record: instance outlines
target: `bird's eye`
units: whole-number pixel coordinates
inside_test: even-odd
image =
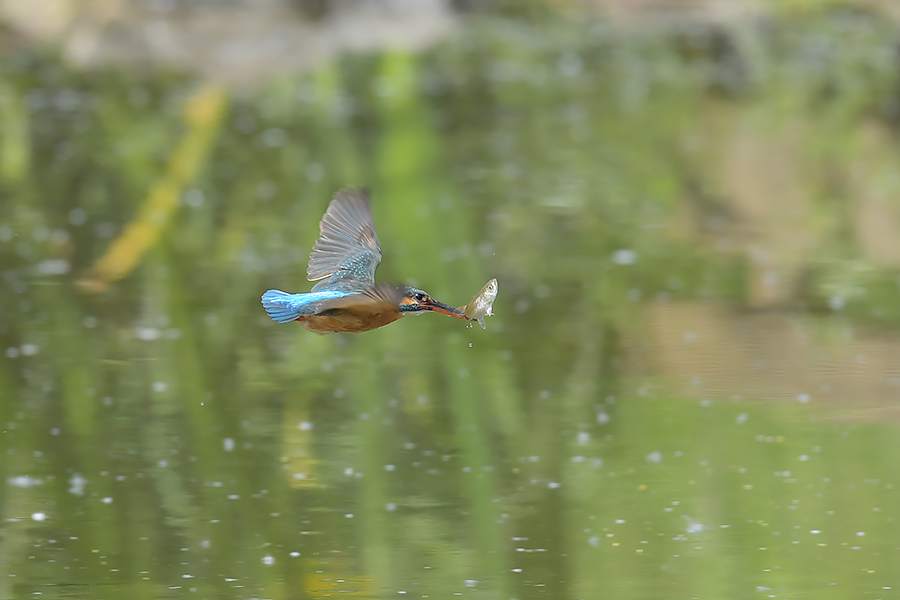
[[[425,301],[427,297],[426,294],[419,292],[420,293],[416,293],[414,297],[417,302],[421,303]]]

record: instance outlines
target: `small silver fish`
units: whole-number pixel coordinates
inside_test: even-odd
[[[484,318],[487,316],[492,316],[492,306],[497,296],[499,288],[497,279],[493,278],[484,285],[484,286],[465,307],[460,307],[459,310],[463,311],[467,319],[478,322],[486,330]]]

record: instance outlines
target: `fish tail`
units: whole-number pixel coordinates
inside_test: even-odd
[[[276,323],[287,323],[295,320],[301,316],[300,307],[292,299],[293,294],[278,290],[267,290],[262,296],[261,301],[267,313]]]

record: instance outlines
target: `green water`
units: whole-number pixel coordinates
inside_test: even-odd
[[[896,26],[860,12],[808,11],[757,28],[651,27],[636,30],[601,22],[478,20],[428,53],[350,56],[301,77],[284,77],[249,95],[218,92],[224,113],[203,125],[183,111],[200,84],[177,73],[71,69],[49,51],[15,50],[0,60],[0,475],[0,597],[107,598],[451,598],[894,598],[900,585],[900,427],[900,154],[895,136],[900,106]],[[450,305],[463,304],[492,276],[501,288],[486,330],[436,315],[410,318],[360,336],[322,336],[267,320],[258,298],[269,287],[307,292],[306,261],[331,194],[346,184],[369,184],[384,257],[378,279],[416,284]],[[135,263],[98,284],[97,260],[111,252],[118,259],[132,251]],[[126,234],[134,221],[150,232],[142,245]]]

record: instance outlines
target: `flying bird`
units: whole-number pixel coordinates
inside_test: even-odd
[[[289,293],[276,289],[265,291],[260,300],[270,318],[279,323],[299,322],[309,330],[321,334],[340,332],[357,333],[372,330],[395,321],[406,315],[432,311],[466,320],[464,312],[436,300],[422,290],[406,285],[375,283],[375,272],[382,258],[381,247],[375,231],[368,190],[350,187],[337,191],[320,223],[320,235],[313,248],[307,270],[308,281],[319,281],[309,293]]]

